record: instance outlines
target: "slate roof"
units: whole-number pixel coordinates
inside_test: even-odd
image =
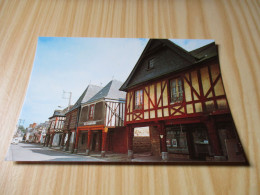
[[[200,61],[204,61],[204,60],[218,55],[217,44],[216,46],[215,42],[213,42],[209,44],[194,50],[189,52],[191,54],[197,58],[199,62]]]
[[[212,57],[217,56],[217,47],[214,42],[202,47],[189,52],[167,39],[150,39],[135,66],[127,79],[124,83],[120,88],[120,90],[124,91],[127,89],[160,77],[174,72],[180,71],[191,66],[201,62]],[[151,56],[155,56],[157,61],[153,69],[148,71],[143,67],[147,61]]]
[[[80,107],[81,103],[85,103],[86,102],[92,97],[100,90],[103,88],[100,86],[92,85],[88,85],[84,92],[82,94],[73,106],[68,112],[70,112],[79,107]]]
[[[48,118],[50,119],[57,116],[60,117],[65,117],[65,114],[68,108],[67,106],[65,109],[61,110],[54,110],[54,112],[52,116]]]
[[[125,100],[126,94],[125,92],[119,91],[119,89],[123,83],[120,81],[116,80],[112,80],[104,87],[90,99],[85,103],[89,103],[102,99],[112,99]]]

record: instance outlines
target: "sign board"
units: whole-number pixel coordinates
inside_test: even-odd
[[[96,123],[96,121],[91,121],[87,122],[84,122],[84,125],[95,125]]]

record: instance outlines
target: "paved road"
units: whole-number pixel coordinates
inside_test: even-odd
[[[53,150],[42,146],[37,144],[27,143],[20,143],[16,145],[11,144],[5,160],[8,161],[64,161],[62,162],[67,161],[88,162],[103,161],[102,159],[94,158],[94,157],[71,154],[60,151]]]

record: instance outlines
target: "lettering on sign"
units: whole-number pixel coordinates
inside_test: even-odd
[[[96,124],[96,121],[91,121],[87,122],[84,122],[84,125],[92,125]]]

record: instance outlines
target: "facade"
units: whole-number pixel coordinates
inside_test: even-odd
[[[64,125],[65,117],[65,113],[67,110],[67,108],[63,109],[65,110],[55,110],[53,114],[49,119],[49,127],[46,134],[44,144],[43,146],[49,147],[56,146],[56,147],[60,145],[61,140],[62,136],[62,130]]]
[[[129,158],[133,158],[133,146],[134,128],[148,126],[150,130],[151,150],[152,155],[157,156],[161,155],[163,160],[171,158],[206,160],[227,160],[232,161],[245,160],[243,150],[239,140],[230,110],[223,85],[218,58],[217,46],[213,43],[190,52],[183,49],[168,40],[163,40],[151,39],[147,45],[134,68],[128,78],[120,89],[126,92],[125,123],[128,134],[128,154]]]
[[[81,104],[81,109],[77,131],[76,144],[75,148],[78,153],[86,153],[86,155],[93,153],[100,153],[101,151],[101,156],[105,156],[106,151],[121,153],[127,152],[127,135],[124,126],[125,99],[125,92],[119,91],[119,89],[122,83],[116,80],[112,80],[103,88],[96,94],[86,102]]]
[[[65,121],[63,131],[62,140],[60,144],[60,148],[65,150],[66,151],[70,150],[72,152],[74,151],[75,135],[77,127],[79,114],[80,114],[81,104],[87,101],[98,92],[101,88],[101,87],[94,85],[88,85],[88,86],[80,97],[77,101],[69,111],[65,113],[66,118]]]
[[[46,133],[48,129],[49,125],[49,121],[46,121],[43,123],[38,124],[35,128],[37,136],[38,140],[37,138],[37,143],[41,143],[43,144],[45,139]]]
[[[29,143],[35,142],[35,128],[37,124],[35,123],[31,124],[30,124],[28,128],[26,128],[26,132],[24,138],[25,136],[25,142],[31,142]]]

